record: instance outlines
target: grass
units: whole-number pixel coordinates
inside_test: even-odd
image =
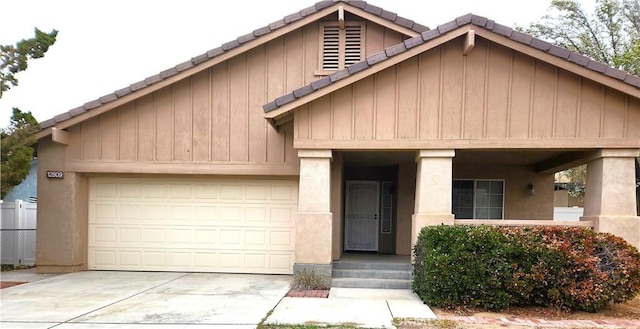
[[[11,264],[0,264],[0,267],[1,271],[11,271],[15,269],[15,266]]]

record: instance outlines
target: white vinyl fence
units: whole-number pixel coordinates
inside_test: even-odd
[[[581,216],[583,215],[584,208],[580,207],[554,207],[554,221],[579,221]]]
[[[17,200],[14,202],[0,203],[0,263],[4,264],[21,265],[35,265],[36,229],[36,221],[37,203],[27,203],[21,200]]]

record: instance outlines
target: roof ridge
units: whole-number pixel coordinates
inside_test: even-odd
[[[406,40],[401,43],[392,46],[344,69],[335,72],[323,78],[295,90],[288,94],[279,97],[263,106],[263,111],[267,113],[306,95],[328,86],[337,81],[364,70],[419,45],[446,34],[462,26],[471,24],[504,36],[512,40],[534,48],[596,72],[621,81],[640,90],[640,77],[628,73],[592,59],[583,55],[555,45],[543,40],[498,23],[485,17],[470,13],[440,25],[433,29],[423,32],[418,36]]]
[[[221,55],[250,41],[275,31],[288,25],[340,2],[355,7],[393,23],[420,33],[430,29],[425,26],[386,10],[361,0],[323,0],[292,14],[286,16],[279,20],[240,36],[215,48],[159,73],[108,94],[100,97],[47,120],[40,122],[41,129],[45,129],[101,106],[114,101],[141,89],[148,87]]]

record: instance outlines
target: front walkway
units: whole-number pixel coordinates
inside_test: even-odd
[[[269,324],[312,324],[316,325],[347,324],[354,326],[369,328],[392,328],[394,318],[409,318],[425,320],[436,318],[435,314],[410,290],[400,289],[372,289],[350,288],[331,288],[329,298],[306,298],[284,297],[264,323]]]

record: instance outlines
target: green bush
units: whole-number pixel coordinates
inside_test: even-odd
[[[506,243],[506,238],[496,230],[491,227],[479,227],[472,229],[462,226],[439,226],[435,228],[425,228],[421,232],[414,250],[414,272],[413,289],[427,304],[444,307],[453,307],[459,305],[477,306],[497,310],[507,308],[509,301],[509,297],[504,288],[504,284],[507,279],[509,265],[508,248],[501,247]]]
[[[640,292],[640,254],[637,249],[611,234],[598,234],[589,229],[546,226],[538,227],[441,226],[423,228],[414,247],[414,269],[413,290],[428,304],[440,307],[473,306],[494,310],[500,310],[512,305],[529,305],[552,306],[563,309],[595,311],[611,303],[623,302],[631,299]]]

